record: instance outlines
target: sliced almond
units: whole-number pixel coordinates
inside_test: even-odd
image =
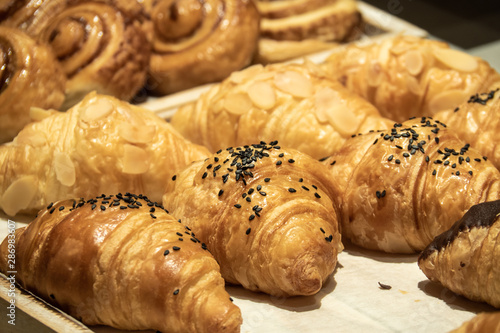
[[[468,92],[461,90],[456,89],[452,90],[448,90],[441,92],[432,98],[429,102],[429,110],[432,116],[433,115],[440,111],[456,107],[458,105],[467,100]]]
[[[247,92],[250,99],[253,103],[255,105],[259,108],[266,110],[268,110],[275,106],[276,102],[276,94],[274,89],[270,83],[259,81],[261,82],[256,82],[250,85]]]
[[[234,72],[229,76],[229,80],[234,83],[239,84],[245,81],[249,78],[254,76],[255,75],[259,72],[263,70],[264,67],[260,64],[258,64],[249,67],[243,70]]]
[[[119,135],[125,140],[131,143],[147,143],[151,142],[154,137],[156,133],[156,127],[147,125],[143,126],[136,126],[132,124],[123,122],[118,126]]]
[[[464,52],[452,49],[439,48],[432,51],[436,59],[437,59],[442,63],[447,66],[458,71],[471,72],[475,71],[478,67],[478,61],[472,56]]]
[[[323,87],[316,92],[314,98],[315,104],[315,115],[319,122],[324,123],[328,123],[330,118],[328,114],[329,110],[335,107],[336,103],[335,98],[337,94],[334,90],[328,87]]]
[[[114,109],[113,105],[108,99],[102,98],[98,98],[93,101],[82,111],[81,118],[83,121],[88,123],[105,117],[109,115]]]
[[[377,61],[374,61],[368,64],[367,75],[367,84],[371,87],[377,87],[382,83],[383,79],[382,67],[381,66]]]
[[[145,150],[130,144],[125,144],[124,149],[123,164],[122,171],[127,174],[143,174],[149,170],[149,158],[148,154]]]
[[[49,117],[50,116],[56,113],[58,113],[58,111],[52,109],[48,109],[48,110],[37,107],[30,107],[29,114],[31,120],[37,122]]]
[[[386,66],[388,62],[390,55],[390,49],[393,45],[392,41],[390,40],[385,40],[385,41],[381,43],[378,54],[378,61],[382,66]]]
[[[405,75],[406,85],[409,91],[418,96],[422,95],[424,91],[419,82],[415,76],[407,75]]]
[[[233,114],[238,115],[244,114],[252,108],[253,104],[249,97],[246,93],[241,92],[232,93],[227,95],[224,101],[224,109]]]
[[[36,178],[33,176],[24,176],[11,183],[4,193],[1,198],[1,206],[3,210],[7,215],[11,216],[15,215],[22,210],[28,208],[36,193],[38,188]]]
[[[56,152],[54,155],[54,167],[57,179],[61,184],[66,186],[70,186],[74,185],[76,177],[75,167],[71,159],[68,154],[61,152]]]
[[[26,127],[23,131],[22,130],[14,140],[15,144],[29,145],[33,147],[39,147],[43,146],[47,144],[47,139],[44,133],[35,129],[31,127]]]
[[[321,122],[327,122],[331,124],[336,131],[344,137],[346,137],[356,133],[359,127],[359,120],[353,113],[346,104],[346,103],[336,91],[328,87],[324,87],[317,91],[315,95],[315,109],[317,118]]]
[[[311,96],[313,92],[313,86],[310,80],[304,75],[298,72],[294,71],[287,71],[283,73],[277,73],[274,78],[274,83],[276,87],[282,91],[290,94],[296,97],[303,97],[303,98]]]
[[[412,50],[407,52],[402,56],[403,64],[403,65],[406,69],[411,75],[416,76],[422,71],[424,64],[424,60],[422,54],[419,50]]]

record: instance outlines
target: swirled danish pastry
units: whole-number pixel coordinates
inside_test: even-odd
[[[30,120],[30,107],[36,107],[48,109],[57,109],[63,104],[66,79],[62,69],[51,50],[48,46],[36,41],[19,29],[0,26],[0,143],[12,140],[17,134]]]
[[[154,30],[153,48],[150,64],[150,74],[151,78],[148,87],[153,93],[161,95],[169,94],[204,84],[219,81],[227,77],[231,72],[241,69],[250,64],[256,50],[259,31],[259,15],[252,0],[150,0],[145,1],[145,5],[153,20]]]

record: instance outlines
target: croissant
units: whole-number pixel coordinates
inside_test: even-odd
[[[495,166],[500,169],[500,146],[496,143],[500,142],[500,93],[498,87],[497,89],[482,93],[477,93],[473,95],[465,102],[454,109],[445,110],[436,114],[434,118],[443,122],[459,136],[463,140],[468,142],[479,150],[483,154],[488,157]]]
[[[439,235],[423,250],[418,259],[418,264],[420,268],[429,279],[440,283],[452,291],[474,301],[486,302],[495,307],[500,308],[500,248],[497,243],[500,235],[500,200],[485,202],[472,206],[450,229]]]
[[[500,312],[482,312],[472,318],[468,321],[464,322],[461,326],[456,329],[451,331],[450,333],[471,333],[494,332],[500,332]]]
[[[154,34],[151,59],[149,65],[149,78],[147,88],[155,95],[166,95],[208,83],[217,82],[225,78],[232,72],[243,68],[250,64],[257,48],[260,18],[254,2],[250,0],[207,0],[202,2],[187,0],[178,1],[166,0],[144,0],[144,6],[152,19],[154,27]]]
[[[164,206],[196,232],[198,238],[205,243],[221,266],[221,273],[226,282],[241,285],[247,289],[278,296],[311,295],[317,293],[336,267],[337,255],[342,249],[336,211],[330,191],[333,181],[328,175],[326,168],[317,161],[295,150],[281,148],[276,142],[262,143],[253,145],[221,150],[204,161],[194,162],[178,173],[168,184],[163,200]]]
[[[296,149],[319,159],[329,155],[338,150],[345,140],[352,135],[373,129],[390,128],[393,122],[381,117],[378,111],[369,103],[355,94],[350,92],[337,82],[325,76],[319,67],[310,62],[299,64],[275,64],[266,66],[256,65],[242,71],[236,72],[221,83],[214,86],[196,101],[180,107],[171,119],[171,123],[180,133],[193,142],[204,145],[213,152],[225,147],[249,144],[253,142],[279,140],[283,146]]]
[[[119,329],[134,330],[154,329],[164,332],[238,332],[242,321],[240,309],[232,303],[226,290],[216,261],[190,230],[166,212],[163,207],[144,196],[127,193],[107,196],[103,195],[89,200],[67,200],[49,204],[28,227],[19,229],[5,238],[0,249],[0,270],[5,274],[15,270],[15,279],[20,285],[88,325],[108,325]],[[8,260],[10,240],[15,237],[16,261]]]
[[[471,207],[477,203],[499,199],[500,189],[500,173],[489,160],[468,144],[458,138],[440,122],[429,118],[424,117],[395,124],[391,130],[377,131],[361,134],[349,139],[337,153],[322,162],[330,167],[330,172],[335,179],[335,191],[339,199],[341,221],[343,236],[361,247],[395,253],[412,253],[421,251],[439,234],[445,231]]]
[[[333,77],[340,80],[349,89],[365,98],[376,106],[383,116],[401,123],[411,117],[432,116],[442,110],[454,108],[459,104],[469,99],[470,95],[486,90],[493,84],[500,81],[500,75],[484,60],[450,48],[446,43],[413,36],[399,35],[379,42],[363,45],[352,44],[328,57],[322,65],[325,70]]]
[[[62,69],[48,46],[38,42],[18,29],[0,26],[0,82],[0,143],[11,141],[25,125],[30,122],[29,110],[31,106],[43,108],[58,108],[63,104],[66,79]]]
[[[157,201],[161,200],[166,180],[173,176],[177,169],[195,160],[205,158],[209,153],[205,148],[192,144],[186,140],[166,122],[149,111],[109,96],[90,93],[82,101],[66,112],[56,112],[42,120],[27,125],[11,143],[0,146],[0,207],[7,215],[14,215],[19,212],[30,212],[41,209],[53,201],[78,197],[90,197],[103,193],[132,190],[136,193],[142,193]]]
[[[33,37],[50,45],[59,60],[68,79],[66,87],[66,98],[61,108],[66,109],[77,103],[88,93],[94,90],[102,94],[108,94],[127,101],[131,100],[145,84],[151,51],[152,25],[141,5],[133,1],[121,0],[96,0],[92,1],[74,0],[50,1],[52,0],[31,1],[26,0],[13,2],[6,8],[10,15],[2,24],[21,28]]]

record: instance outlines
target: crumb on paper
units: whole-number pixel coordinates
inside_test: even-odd
[[[378,282],[380,290],[381,289],[385,290],[389,290],[393,287],[392,286]]]

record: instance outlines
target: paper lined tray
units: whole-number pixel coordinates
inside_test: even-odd
[[[399,18],[361,1],[358,1],[358,7],[366,23],[365,32],[355,43],[369,43],[402,33],[422,37],[427,35],[426,31]],[[171,118],[179,106],[196,100],[199,96],[210,88],[213,84],[208,84],[163,97],[157,98],[149,96],[148,100],[140,105],[154,112],[161,117],[167,120]],[[299,62],[306,58],[316,63],[322,62],[333,52],[340,50],[344,46],[341,45],[328,50],[306,56],[292,61]]]

